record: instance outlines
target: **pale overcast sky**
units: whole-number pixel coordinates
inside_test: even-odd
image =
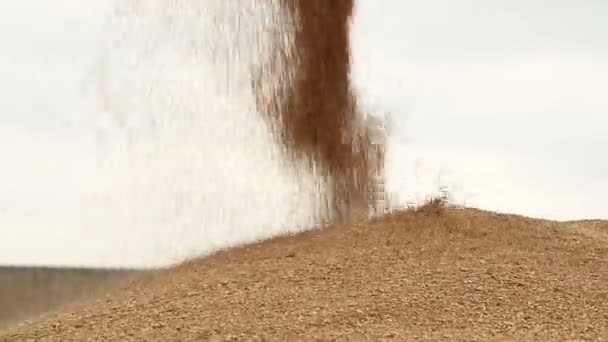
[[[217,65],[201,65],[187,46],[204,36],[212,24],[205,12],[231,11],[226,0],[180,1],[180,5],[203,10],[183,22],[171,22],[176,32],[165,32],[171,16],[128,22],[110,34],[107,20],[118,2],[65,0],[50,2],[23,0],[0,4],[0,96],[0,230],[0,264],[156,265],[217,248],[285,231],[284,224],[305,225],[306,219],[294,209],[302,206],[288,180],[278,174],[269,157],[254,159],[266,149],[262,138],[246,140],[254,133],[264,131],[255,122],[243,129],[247,109],[215,93],[195,101],[201,89],[222,78]],[[555,219],[608,218],[608,161],[606,128],[608,124],[608,21],[608,1],[526,0],[433,0],[429,1],[359,0],[353,29],[354,81],[370,111],[390,113],[397,127],[389,142],[389,186],[403,201],[426,196],[440,184],[450,187],[457,201],[487,209]],[[111,105],[137,112],[131,119],[136,127],[151,116],[168,128],[158,146],[141,140],[133,156],[123,151],[105,165],[100,163],[96,129],[106,119],[92,90],[99,70],[94,67],[106,53],[118,71],[110,71],[110,88],[117,92]],[[151,50],[155,53],[138,69],[120,69]],[[123,44],[104,51],[102,42],[125,35]],[[149,0],[151,10],[163,13],[166,2]],[[180,83],[178,88],[158,83],[169,78]],[[106,131],[105,142],[125,137]],[[188,115],[201,110],[205,113],[192,120]],[[192,147],[198,144],[206,146],[202,151]]]
[[[361,1],[353,36],[356,61],[355,78],[375,107],[391,113],[401,128],[395,139],[400,144],[394,149],[399,165],[391,169],[393,182],[400,182],[398,186],[425,193],[432,179],[442,173],[443,183],[462,189],[461,199],[471,194],[470,203],[490,209],[558,219],[597,217],[608,218],[608,203],[602,196],[608,189],[608,135],[604,134],[608,123],[608,41],[604,38],[608,31],[608,1],[506,1],[438,0],[419,2],[387,0],[383,1]],[[415,162],[426,169],[415,178]]]

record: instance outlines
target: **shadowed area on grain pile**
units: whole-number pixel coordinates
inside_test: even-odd
[[[499,338],[522,341],[599,340],[608,336],[608,223],[599,221],[561,223],[479,211],[442,209],[393,214],[364,224],[334,226],[289,237],[283,237],[218,253],[209,257],[192,261],[135,284],[96,303],[51,316],[43,321],[8,332],[0,340],[11,341],[38,339],[53,341],[201,341],[217,335],[228,340],[243,340],[247,337],[260,336],[288,340],[298,336],[325,340],[346,337],[373,340],[472,340],[487,341]]]
[[[82,268],[20,267],[0,267],[0,328],[19,321],[32,318],[75,301],[81,300],[102,289],[118,285],[135,275],[142,273],[130,270],[96,269]]]
[[[274,61],[282,61],[289,66],[282,71],[284,75],[278,75],[270,82],[287,82],[283,93],[276,93],[265,103],[258,84],[253,87],[259,98],[262,112],[268,114],[280,140],[298,160],[306,160],[330,176],[329,192],[331,197],[328,204],[331,217],[343,222],[352,220],[354,213],[368,208],[368,187],[370,174],[381,172],[383,161],[383,153],[371,153],[375,150],[383,150],[383,146],[373,146],[370,140],[370,131],[357,107],[349,80],[350,60],[349,27],[354,5],[353,0],[284,0],[280,3],[295,27],[282,29],[278,39],[291,40],[291,44],[284,44],[274,51]]]

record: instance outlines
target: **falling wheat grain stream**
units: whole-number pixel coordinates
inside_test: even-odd
[[[353,207],[362,205],[366,196],[368,159],[363,150],[367,134],[359,130],[362,119],[347,82],[348,60],[346,41],[349,2],[251,1],[120,1],[93,4],[87,12],[76,1],[66,0],[62,6],[49,6],[47,15],[38,14],[40,24],[45,20],[61,27],[61,31],[38,32],[38,39],[54,42],[37,46],[38,55],[51,51],[61,35],[76,34],[82,47],[68,43],[73,60],[45,68],[66,71],[55,79],[40,77],[57,110],[37,113],[40,122],[56,122],[68,116],[72,121],[52,133],[62,138],[48,137],[31,128],[4,138],[24,151],[8,170],[16,175],[15,189],[32,196],[15,199],[15,210],[0,218],[5,226],[19,226],[23,234],[13,236],[13,246],[28,242],[27,236],[43,231],[48,235],[37,256],[14,249],[15,257],[6,262],[21,265],[109,266],[152,267],[167,265],[227,246],[311,227],[326,219],[348,219]],[[316,37],[314,50],[308,45],[321,26],[335,28],[335,34]],[[44,12],[44,8],[24,3],[23,15],[33,16],[34,9]],[[306,22],[292,14],[307,11],[314,20]],[[60,252],[69,243],[69,252]],[[62,117],[55,112],[71,113]]]
[[[352,0],[327,1],[141,1],[131,0],[96,6],[98,12],[69,28],[84,30],[88,47],[71,46],[76,55],[74,83],[67,89],[48,89],[72,111],[75,123],[61,132],[69,138],[44,150],[44,140],[35,140],[25,160],[47,165],[46,177],[31,176],[26,182],[39,192],[36,200],[23,205],[38,216],[5,215],[5,224],[24,227],[23,239],[16,238],[15,246],[25,243],[29,231],[46,230],[51,237],[43,242],[35,255],[22,253],[8,262],[12,266],[157,268],[238,244],[313,227],[323,222],[353,220],[357,214],[367,214],[369,174],[382,160],[382,145],[372,145],[348,78],[350,63],[348,32],[353,9]],[[35,306],[37,311],[71,298],[62,292],[54,292],[41,283],[38,288],[17,286],[35,296],[58,296]],[[28,273],[8,271],[7,279],[16,282],[57,279],[55,275],[33,276],[53,269],[37,268]],[[67,1],[60,7],[56,23],[81,10],[76,2]],[[63,273],[66,289],[80,271]],[[83,282],[83,291],[94,286]]]

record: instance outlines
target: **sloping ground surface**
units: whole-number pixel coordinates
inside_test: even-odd
[[[210,338],[239,340],[254,336],[288,340],[298,337],[322,339],[417,340],[542,341],[561,340],[608,340],[608,223],[595,221],[558,223],[470,210],[454,210],[440,214],[400,213],[370,223],[332,227],[291,237],[285,237],[223,252],[160,273],[149,279],[141,279],[111,296],[16,328],[0,337],[3,342],[36,339],[55,341],[200,341]]]

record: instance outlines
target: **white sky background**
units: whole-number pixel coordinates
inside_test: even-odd
[[[608,137],[605,133],[608,126],[608,43],[604,36],[608,33],[608,3],[604,1],[535,1],[437,0],[420,2],[388,0],[384,1],[360,1],[353,39],[356,60],[355,77],[357,84],[370,101],[372,109],[391,113],[399,128],[393,139],[393,165],[390,169],[391,183],[408,197],[426,194],[441,174],[441,183],[454,189],[458,200],[483,208],[563,220],[586,218],[608,218],[608,203],[604,194],[608,192]]]
[[[608,218],[608,159],[606,130],[608,126],[608,23],[607,1],[489,0],[440,0],[420,2],[395,0],[359,0],[353,35],[355,62],[354,79],[371,110],[390,113],[398,127],[390,140],[389,189],[398,193],[403,201],[435,191],[439,175],[441,184],[451,187],[457,199],[482,208],[555,219]],[[65,0],[50,2],[25,0],[0,4],[0,129],[0,264],[67,264],[144,266],[157,265],[205,251],[285,231],[285,224],[306,225],[302,214],[292,213],[298,202],[285,187],[294,186],[270,166],[271,159],[251,159],[265,149],[264,141],[242,139],[263,129],[256,124],[235,130],[242,107],[223,111],[227,103],[220,96],[203,103],[186,101],[186,108],[206,110],[200,125],[214,123],[205,143],[207,151],[188,150],[197,135],[182,137],[178,130],[164,140],[170,156],[159,153],[156,161],[125,162],[121,151],[111,165],[101,169],[95,142],[100,111],[89,90],[92,66],[98,61],[105,19],[112,9],[112,2]],[[149,63],[141,72],[149,82],[164,72],[202,71],[206,68],[179,58],[182,69],[156,69],[180,56],[159,54],[157,64]],[[160,120],[177,106],[137,93],[132,95]],[[207,189],[205,197],[182,204],[184,187]],[[174,125],[191,125],[182,106],[183,117],[173,117]],[[205,158],[215,154],[223,161],[211,169]],[[118,87],[136,74],[115,74]],[[179,99],[176,89],[158,86],[158,93],[170,92]],[[121,134],[109,134],[106,139],[122,140]],[[196,36],[196,30],[185,25],[181,29]],[[223,138],[227,133],[242,137],[229,141]],[[141,153],[155,149],[141,142]],[[186,162],[195,156],[202,158],[197,165]],[[174,157],[171,146],[183,153]],[[166,208],[175,204],[179,214]],[[248,169],[251,180],[240,171]],[[207,66],[207,77],[215,68]],[[224,119],[231,111],[233,120]]]

